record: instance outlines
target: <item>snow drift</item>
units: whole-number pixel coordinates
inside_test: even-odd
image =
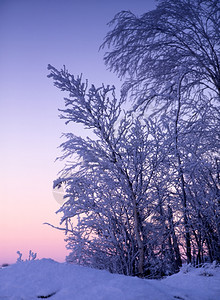
[[[115,274],[111,274],[106,271],[102,271],[65,263],[59,263],[49,259],[44,259],[40,260],[28,261],[17,263],[5,268],[0,269],[0,300],[35,300],[39,299],[64,300],[78,299],[83,300],[111,300],[141,300],[173,300],[179,299],[186,300],[215,300],[220,299],[220,267],[213,265],[207,265],[202,268],[197,269],[187,266],[182,268],[179,273],[166,278],[162,280],[152,280],[142,279]]]

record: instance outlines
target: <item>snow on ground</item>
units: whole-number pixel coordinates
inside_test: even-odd
[[[70,300],[74,299],[85,300],[143,300],[174,300],[178,299],[191,300],[216,300],[220,299],[220,268],[213,265],[206,266],[205,268],[199,269],[188,267],[183,268],[179,273],[166,278],[162,280],[150,280],[113,274],[107,272],[69,264],[56,262],[50,259],[42,259],[22,262],[0,269],[0,300],[35,300],[40,299],[63,300]]]

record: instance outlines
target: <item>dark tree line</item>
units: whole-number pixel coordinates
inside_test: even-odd
[[[120,99],[116,99],[114,87],[106,86],[96,87],[83,81],[82,77],[74,77],[65,68],[60,71],[51,66],[49,76],[58,88],[69,93],[69,97],[65,99],[65,108],[61,110],[61,116],[67,123],[74,122],[83,124],[85,129],[92,130],[94,138],[82,138],[71,133],[66,134],[66,140],[61,146],[63,150],[62,158],[67,162],[59,178],[54,183],[55,187],[65,183],[65,202],[58,212],[64,213],[60,223],[66,223],[67,239],[67,248],[71,250],[68,261],[128,275],[159,277],[178,271],[184,261],[198,265],[206,261],[220,261],[220,160],[219,151],[220,137],[219,133],[220,123],[219,103],[220,97],[220,2],[212,0],[166,0],[158,2],[157,8],[138,17],[130,12],[124,11],[116,15],[111,24],[113,28],[107,35],[102,47],[109,49],[104,58],[107,65],[124,80]],[[123,110],[128,99],[132,100],[133,108],[128,111]]]

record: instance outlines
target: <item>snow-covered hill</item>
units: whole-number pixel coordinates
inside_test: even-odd
[[[220,299],[220,268],[214,265],[210,265],[200,269],[185,267],[177,274],[173,275],[162,280],[149,280],[108,273],[108,272],[63,263],[59,263],[49,259],[20,262],[0,270],[0,300],[35,300],[39,299],[64,300],[70,300],[74,299],[85,300],[130,300],[174,300],[178,299],[191,300],[216,300]]]

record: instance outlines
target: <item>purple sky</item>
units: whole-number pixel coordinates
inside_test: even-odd
[[[63,164],[59,162],[54,163],[55,158],[60,154],[58,147],[61,142],[61,134],[75,129],[77,134],[76,126],[66,127],[63,121],[58,118],[58,108],[63,107],[63,94],[54,87],[51,80],[47,78],[47,68],[48,62],[59,69],[65,64],[69,71],[76,75],[81,73],[92,83],[98,85],[102,83],[115,85],[120,88],[120,83],[115,75],[106,70],[103,60],[103,51],[97,51],[109,29],[107,24],[120,10],[130,10],[139,15],[155,7],[155,0],[88,0],[83,1],[67,0],[0,0],[0,132],[1,136],[0,175],[0,264],[15,262],[17,257],[16,251],[20,250],[26,259],[29,249],[38,253],[38,258],[49,257],[59,261],[65,261],[66,250],[63,233],[44,225],[44,221],[58,225],[60,216],[55,214],[59,207],[52,194],[52,183]]]

